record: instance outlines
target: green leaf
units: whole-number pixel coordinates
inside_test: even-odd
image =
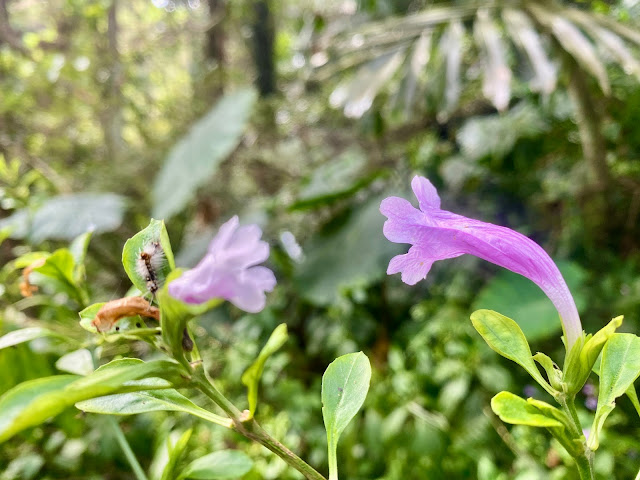
[[[503,270],[496,275],[480,292],[472,306],[473,310],[484,309],[498,311],[515,320],[522,329],[528,341],[533,342],[553,337],[561,331],[561,324],[558,313],[552,303],[536,284],[524,277],[509,271]],[[583,269],[575,263],[559,261],[557,264],[571,291],[579,311],[583,310],[586,305],[586,298],[583,292],[583,286],[586,275]],[[498,137],[504,137],[502,130],[499,130]]]
[[[70,373],[83,376],[91,374],[94,370],[93,358],[91,352],[88,350],[83,348],[64,355],[57,360],[55,365],[59,370]]]
[[[554,391],[542,376],[536,366],[531,353],[529,345],[521,329],[515,321],[505,316],[493,311],[487,310],[479,310],[472,313],[471,318],[474,327],[492,349],[501,355],[515,362],[521,366],[548,392],[553,395]]]
[[[34,339],[49,336],[59,336],[59,335],[47,329],[40,327],[28,327],[10,332],[1,337],[0,338],[0,349],[9,347],[33,340]]]
[[[581,390],[589,376],[598,357],[604,346],[608,340],[622,324],[623,316],[620,316],[613,319],[593,336],[587,336],[575,344],[567,358],[567,364],[565,367],[563,380],[566,385],[567,391],[571,395],[576,393]]]
[[[533,398],[529,398],[525,401],[535,407],[539,410],[546,416],[557,420],[562,423],[565,428],[570,428],[571,422],[565,413],[553,406],[543,401]]]
[[[30,238],[33,243],[38,243],[47,239],[70,240],[90,230],[97,233],[112,231],[118,228],[122,221],[125,205],[123,197],[113,194],[83,193],[56,196],[48,200],[34,215],[31,226]]]
[[[83,281],[85,273],[85,268],[84,264],[89,244],[93,233],[93,229],[80,235],[73,240],[70,245],[69,248],[74,260],[74,273],[73,278],[76,283]]]
[[[97,333],[97,328],[91,323],[100,309],[104,306],[106,302],[99,303],[93,304],[85,308],[79,312],[80,322],[81,327],[88,331],[92,333]]]
[[[587,444],[593,451],[599,447],[599,435],[607,417],[615,407],[615,400],[629,389],[640,374],[640,338],[632,334],[616,333],[611,336],[602,350],[602,358],[600,368],[600,379],[597,409]]]
[[[571,55],[584,71],[588,72],[596,78],[599,84],[601,89],[606,95],[610,95],[610,84],[606,69],[600,60],[595,50],[593,45],[575,24],[570,21],[560,12],[554,12],[533,2],[528,2],[527,7],[540,23],[551,30],[553,34],[563,49]]]
[[[402,45],[390,51],[383,53],[360,67],[353,78],[339,84],[331,94],[329,101],[333,108],[343,107],[345,116],[352,118],[360,118],[372,105],[375,98],[384,85],[392,78],[406,57],[406,46]]]
[[[301,295],[317,305],[330,305],[339,298],[341,291],[356,287],[362,287],[384,278],[389,259],[395,255],[401,253],[404,247],[387,241],[381,233],[385,218],[379,212],[380,202],[386,195],[370,199],[366,204],[355,209],[339,220],[329,225],[307,245],[302,246],[308,254],[302,263],[296,264],[295,279],[294,283]]]
[[[85,377],[67,375],[42,378],[21,383],[4,394],[0,399],[0,442],[5,441],[17,433],[29,427],[35,426],[60,413],[68,407],[80,401],[113,393],[142,390],[146,389],[150,382],[136,380],[144,377],[178,375],[179,371],[175,363],[166,361],[155,361],[146,363],[139,361],[135,362],[126,359],[114,361]]]
[[[258,388],[260,379],[267,359],[283,346],[286,342],[288,338],[287,325],[283,323],[278,326],[273,332],[265,345],[260,352],[257,358],[253,363],[243,374],[241,378],[242,383],[247,386],[248,392],[247,394],[250,414],[249,419],[253,417],[257,406],[258,398]]]
[[[257,97],[254,89],[242,89],[225,96],[202,118],[193,125],[190,130],[172,149],[154,183],[152,192],[153,208],[153,217],[166,219],[177,213],[187,205],[196,195],[198,188],[210,181],[218,166],[239,144]]]
[[[562,391],[562,382],[563,372],[553,360],[544,353],[538,352],[532,358],[539,363],[545,370],[550,383],[552,387],[559,391]]]
[[[79,287],[76,283],[74,275],[75,262],[72,254],[69,249],[63,248],[57,250],[50,255],[46,257],[45,262],[42,266],[36,267],[31,271],[46,277],[47,279],[30,277],[33,284],[40,285],[50,283],[56,291],[65,293],[81,305],[84,304],[86,295]]]
[[[463,124],[456,135],[456,139],[465,157],[474,160],[490,157],[501,159],[510,153],[518,140],[524,138],[535,138],[547,131],[548,127],[538,107],[528,103],[522,102],[502,114],[477,117],[472,117]],[[534,298],[539,298],[528,291],[536,292],[536,285],[518,274],[505,275],[501,272],[484,288],[485,292],[494,282],[499,284],[491,288],[501,288],[513,296],[512,290],[522,291]],[[499,283],[500,279],[505,277],[522,279],[517,288],[513,287],[509,288],[509,283]],[[496,292],[495,298],[489,297],[491,301],[500,301],[500,292]],[[533,288],[528,285],[524,290],[520,289],[520,283],[524,284],[532,284]],[[480,308],[487,307],[498,308],[493,305],[481,305]],[[500,302],[509,305],[508,299]]]
[[[192,428],[184,432],[173,444],[170,436],[167,440],[168,454],[168,460],[162,474],[161,480],[172,480],[178,476],[175,473],[176,467],[183,453],[192,434]]]
[[[563,427],[563,424],[558,420],[548,416],[542,411],[532,404],[520,397],[509,392],[503,391],[494,396],[491,401],[491,408],[499,417],[503,421],[510,424],[523,425],[538,427]],[[549,404],[548,407],[553,408]]]
[[[322,409],[325,426],[327,433],[330,480],[337,480],[338,476],[337,465],[337,446],[340,435],[362,406],[366,398],[369,387],[371,375],[371,367],[368,359],[364,353],[359,352],[345,355],[339,357],[331,363],[325,372],[322,379]]]
[[[152,218],[148,226],[126,241],[123,248],[122,261],[124,268],[132,283],[142,293],[149,291],[146,276],[139,271],[138,266],[140,259],[140,255],[145,248],[149,248],[152,244],[159,243],[162,254],[158,253],[163,260],[158,268],[154,270],[159,288],[162,287],[168,275],[175,267],[175,262],[169,238],[164,222]]]
[[[640,417],[640,401],[638,400],[638,396],[634,386],[633,383],[627,390],[625,393],[629,398],[637,412]]]
[[[316,168],[307,182],[300,191],[297,201],[289,208],[293,210],[310,208],[325,204],[350,196],[367,185],[380,176],[380,171],[367,174],[366,169],[368,164],[365,153],[359,149],[351,149],[344,152],[334,159]]]
[[[253,461],[244,453],[240,451],[230,450],[221,450],[204,456],[197,459],[185,467],[180,475],[179,479],[209,480],[237,478],[241,477],[251,470],[253,466]]]
[[[146,391],[111,395],[95,398],[76,403],[75,406],[82,411],[93,413],[115,415],[130,415],[158,411],[176,411],[190,414],[216,424],[230,428],[231,424],[230,420],[210,412],[196,405],[187,398],[174,389],[150,390]]]

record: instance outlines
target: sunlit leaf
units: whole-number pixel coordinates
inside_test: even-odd
[[[545,51],[539,34],[535,29],[531,21],[523,11],[514,9],[503,9],[503,17],[505,25],[511,37],[516,45],[525,52],[527,56],[535,74],[535,78],[531,82],[531,87],[534,91],[539,90],[548,95],[555,90],[557,79],[557,68],[548,57]]]
[[[378,92],[399,68],[406,54],[406,48],[402,47],[387,53],[360,67],[354,78],[338,86],[332,93],[329,101],[333,107],[344,107],[344,112],[347,117],[359,118],[371,107]]]
[[[479,9],[474,28],[478,43],[482,46],[484,71],[483,85],[482,90],[486,98],[488,98],[499,111],[505,110],[509,106],[510,94],[511,71],[507,64],[507,54],[506,47],[494,22],[490,17],[487,9]]]
[[[598,57],[592,44],[578,28],[571,22],[559,14],[552,12],[537,4],[531,3],[528,7],[530,12],[534,15],[539,22],[551,30],[553,34],[560,44],[582,67],[596,78],[603,92],[607,95],[610,93],[610,86],[608,76],[604,66]]]
[[[423,31],[420,36],[413,46],[407,65],[407,71],[404,82],[404,96],[405,114],[409,114],[412,110],[414,101],[420,80],[424,76],[424,72],[431,56],[431,48],[432,34],[428,31]]]
[[[547,415],[535,406],[520,397],[509,392],[503,391],[492,398],[491,403],[492,410],[499,416],[501,420],[507,423],[537,427],[563,427],[562,423],[556,419]]]
[[[591,15],[578,15],[574,16],[576,23],[578,23],[589,33],[592,38],[615,58],[627,74],[632,74],[640,79],[640,63],[626,46],[622,38],[610,30],[599,25]]]
[[[445,75],[446,79],[445,94],[445,114],[449,113],[457,106],[461,91],[461,77],[462,51],[464,31],[462,23],[458,21],[454,21],[448,27],[442,37],[440,44],[440,49],[444,52],[446,60]]]

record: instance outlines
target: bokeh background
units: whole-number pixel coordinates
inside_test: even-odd
[[[227,305],[197,320],[196,338],[212,376],[239,406],[246,402],[240,377],[278,323],[287,322],[291,339],[265,366],[258,417],[263,426],[317,468],[326,473],[326,440],[321,416],[320,383],[323,370],[338,355],[363,349],[375,367],[371,389],[363,410],[346,431],[339,446],[340,474],[346,479],[576,479],[570,458],[543,430],[505,426],[489,409],[489,399],[500,390],[546,399],[513,364],[491,352],[471,326],[468,315],[476,308],[491,308],[518,320],[534,349],[562,361],[561,327],[550,301],[528,280],[468,256],[436,264],[426,280],[411,288],[385,273],[389,258],[407,248],[383,238],[380,199],[393,194],[412,198],[408,184],[415,173],[427,176],[439,189],[445,209],[516,229],[542,244],[558,263],[574,295],[586,330],[593,333],[616,315],[626,315],[622,330],[638,333],[640,309],[640,3],[636,0],[489,2],[406,0],[54,0],[0,0],[0,335],[20,327],[42,325],[82,342],[89,334],[78,326],[78,301],[42,291],[24,299],[19,292],[21,273],[14,260],[25,253],[58,249],[89,228],[94,228],[85,269],[92,303],[122,297],[130,286],[120,261],[123,242],[155,218],[165,219],[179,267],[195,265],[218,226],[234,214],[261,226],[272,251],[269,263],[279,282],[262,314],[248,315]],[[16,436],[0,449],[0,479],[124,480],[135,478],[103,418],[71,409],[49,423]],[[161,412],[124,418],[121,425],[145,469],[170,433],[193,427],[188,459],[222,448],[244,449],[257,463],[244,479],[297,479],[302,477],[258,444],[185,415]],[[640,464],[640,421],[626,397],[611,416],[597,456],[596,470],[601,479],[632,479]],[[25,380],[58,373],[55,360],[69,351],[64,341],[40,339],[0,351],[0,393]],[[124,355],[146,358],[151,353],[144,343],[121,340],[103,345],[102,362]],[[588,420],[596,393],[591,386],[579,398],[581,416]]]

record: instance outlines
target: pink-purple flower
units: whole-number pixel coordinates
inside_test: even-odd
[[[221,226],[217,234],[210,243],[207,253],[195,268],[189,270],[168,285],[168,290],[171,296],[191,304],[200,304],[216,298],[224,298],[243,310],[253,313],[259,312],[265,307],[266,299],[265,292],[272,291],[276,284],[275,276],[271,270],[259,264],[267,260],[269,253],[269,245],[261,240],[262,230],[256,225],[239,226],[239,218],[235,216]]]
[[[487,223],[455,214],[440,208],[440,199],[434,186],[425,177],[415,176],[412,182],[412,188],[419,202],[419,210],[404,198],[390,197],[381,202],[380,212],[388,218],[384,225],[384,234],[391,242],[412,244],[407,254],[399,255],[390,260],[387,274],[401,273],[403,282],[412,285],[425,278],[434,261],[457,257],[464,254],[473,255],[527,277],[538,285],[550,299],[559,312],[568,348],[572,346],[582,333],[580,318],[572,296],[558,268],[546,252],[535,242],[523,235],[508,228]]]

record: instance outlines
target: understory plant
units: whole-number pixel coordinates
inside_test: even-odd
[[[243,406],[231,401],[212,374],[215,370],[202,359],[194,333],[194,320],[227,302],[244,311],[255,314],[265,308],[268,293],[277,287],[273,271],[262,264],[269,258],[269,247],[257,225],[240,225],[236,216],[222,225],[199,263],[191,270],[176,268],[169,237],[163,221],[155,220],[125,243],[121,262],[133,286],[126,297],[89,305],[89,291],[85,283],[84,262],[91,233],[82,234],[68,247],[51,252],[33,252],[16,259],[14,267],[22,270],[21,292],[28,298],[37,292],[67,296],[79,306],[80,325],[92,334],[84,341],[38,326],[16,330],[0,338],[0,350],[41,337],[56,336],[74,347],[57,362],[58,368],[69,373],[25,381],[0,396],[0,443],[73,407],[85,412],[106,415],[129,465],[138,480],[239,478],[252,469],[252,459],[240,450],[218,450],[186,463],[185,457],[192,430],[179,431],[168,439],[163,455],[148,472],[142,467],[114,416],[163,410],[188,413],[219,428],[227,428],[266,447],[309,480],[325,480],[325,476],[259,424],[259,385],[266,361],[288,341],[287,324],[280,324],[239,380],[248,390]],[[387,217],[383,232],[389,241],[412,245],[407,253],[391,259],[387,274],[401,273],[403,282],[413,285],[426,277],[434,261],[470,254],[529,278],[544,291],[559,312],[566,352],[561,367],[542,351],[533,355],[523,332],[514,320],[490,310],[479,310],[470,315],[474,327],[493,350],[522,366],[558,406],[533,398],[525,399],[504,390],[491,399],[491,409],[506,423],[546,428],[575,461],[581,479],[594,479],[594,457],[605,421],[620,396],[627,394],[640,414],[640,407],[633,384],[640,373],[640,338],[630,333],[616,333],[623,319],[617,316],[593,336],[585,334],[573,297],[555,263],[539,245],[518,232],[442,210],[436,189],[426,178],[414,177],[412,186],[420,208],[397,196],[384,199],[379,210]],[[364,404],[371,378],[371,365],[362,351],[339,356],[325,371],[320,394],[328,448],[328,480],[338,480],[337,448],[340,435]],[[576,409],[576,396],[594,371],[599,377],[598,402],[591,425],[583,425]],[[123,340],[142,341],[148,346],[147,361],[126,357],[103,363],[104,346]],[[205,395],[211,402],[202,406],[198,396]]]
[[[581,479],[594,479],[594,457],[605,420],[615,407],[617,397],[627,394],[640,416],[640,404],[633,384],[640,374],[640,337],[630,333],[616,333],[624,318],[618,315],[594,335],[584,333],[574,300],[557,266],[540,246],[525,236],[513,230],[462,216],[442,209],[437,191],[427,178],[415,176],[411,186],[420,206],[418,210],[403,198],[389,197],[381,203],[381,212],[388,218],[384,226],[384,234],[391,242],[411,244],[408,253],[394,257],[388,267],[387,274],[401,273],[403,282],[413,285],[426,277],[434,261],[457,257],[466,254],[473,255],[522,275],[536,283],[550,299],[559,313],[564,335],[565,356],[562,368],[542,351],[532,355],[527,339],[516,321],[492,310],[477,310],[471,316],[473,326],[493,350],[518,364],[553,398],[560,408],[535,398],[525,399],[506,391],[499,392],[491,401],[492,410],[506,423],[546,428],[574,459]],[[599,376],[598,402],[592,424],[588,427],[582,425],[576,410],[576,394],[582,390],[592,371]],[[536,363],[542,367],[543,376]]]

